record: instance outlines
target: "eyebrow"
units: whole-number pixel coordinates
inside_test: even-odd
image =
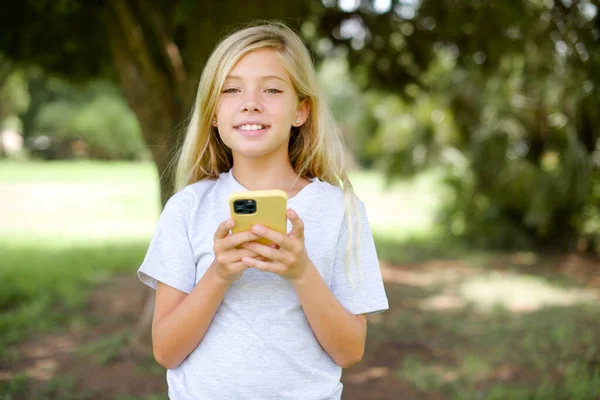
[[[259,78],[262,80],[275,79],[280,80],[284,82],[286,82],[284,79],[279,76],[275,75],[266,75],[268,76],[263,76]],[[243,78],[239,76],[235,75],[228,75],[226,78],[226,80],[243,80]]]

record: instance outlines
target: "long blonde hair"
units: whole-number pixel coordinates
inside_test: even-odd
[[[295,133],[290,136],[289,151],[290,161],[298,177],[309,179],[318,178],[344,190],[345,222],[348,228],[348,244],[346,248],[346,271],[351,283],[350,252],[354,252],[359,275],[362,275],[355,244],[360,236],[360,222],[358,218],[354,221],[353,215],[358,216],[353,187],[347,175],[347,163],[345,150],[339,129],[327,105],[323,103],[316,72],[310,54],[301,39],[291,28],[280,22],[264,22],[238,30],[222,40],[211,54],[203,70],[189,124],[178,159],[175,174],[175,190],[179,191],[188,185],[206,179],[217,179],[220,173],[228,171],[233,167],[233,159],[231,151],[220,139],[217,129],[212,124],[221,90],[227,76],[238,61],[247,53],[260,49],[269,48],[277,51],[290,77],[300,102],[307,101],[310,106],[310,115],[302,127],[294,127]]]

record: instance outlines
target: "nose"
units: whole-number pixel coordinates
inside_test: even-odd
[[[242,112],[262,112],[262,106],[256,94],[250,93],[248,93],[244,100],[242,104]]]

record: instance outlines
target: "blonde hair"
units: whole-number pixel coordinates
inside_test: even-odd
[[[175,181],[175,190],[179,191],[188,185],[204,179],[217,179],[220,173],[228,171],[233,167],[233,159],[231,151],[221,140],[217,130],[212,124],[221,90],[227,76],[238,61],[249,52],[269,48],[277,51],[289,75],[300,102],[307,101],[310,106],[310,115],[302,127],[293,127],[294,133],[290,135],[289,152],[290,161],[298,177],[309,179],[318,178],[344,190],[345,219],[348,229],[348,244],[345,250],[346,258],[346,272],[352,284],[352,274],[350,270],[350,252],[354,252],[358,273],[363,278],[357,254],[357,243],[360,236],[360,219],[354,220],[352,210],[357,211],[353,188],[346,171],[347,165],[345,150],[339,129],[327,105],[323,103],[317,76],[310,54],[301,39],[291,28],[280,22],[263,22],[239,30],[224,38],[213,51],[203,70],[190,120],[177,163]]]

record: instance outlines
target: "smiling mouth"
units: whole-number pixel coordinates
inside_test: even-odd
[[[240,125],[235,127],[235,129],[243,131],[260,131],[268,129],[268,126],[260,124],[243,124],[245,125]]]
[[[258,137],[263,135],[270,127],[266,125],[258,124],[245,124],[234,127],[237,132],[246,137]]]

